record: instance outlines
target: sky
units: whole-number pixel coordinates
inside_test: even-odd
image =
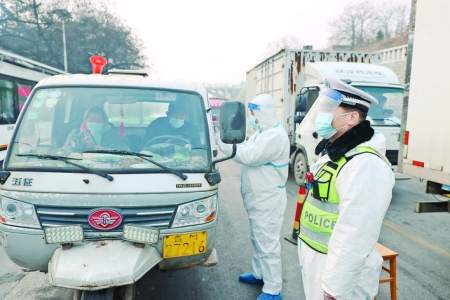
[[[302,45],[313,45],[313,49],[323,49],[329,45],[328,40],[330,35],[328,22],[340,16],[345,5],[355,0],[191,0],[115,0],[115,6],[111,8],[125,20],[127,25],[132,28],[142,40],[146,48],[145,53],[149,59],[148,63],[153,67],[155,76],[165,78],[184,79],[196,82],[236,85],[246,80],[246,72],[255,66],[267,56],[267,45],[284,36],[295,36]]]

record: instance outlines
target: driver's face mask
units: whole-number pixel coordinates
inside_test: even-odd
[[[86,125],[87,128],[90,132],[99,133],[103,130],[104,126],[104,124],[103,123],[87,122]]]
[[[184,125],[184,118],[183,120],[171,118],[169,119],[169,123],[170,123],[172,127],[177,128],[179,128]]]

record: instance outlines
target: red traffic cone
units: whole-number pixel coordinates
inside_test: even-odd
[[[300,222],[300,214],[304,200],[306,199],[306,194],[307,194],[305,186],[300,186],[298,195],[298,199],[294,222],[292,235],[288,235],[284,238],[288,241],[296,245],[297,245],[298,234]]]

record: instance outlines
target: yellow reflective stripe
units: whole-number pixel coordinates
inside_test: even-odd
[[[335,214],[339,214],[339,206],[340,205],[327,202],[324,202],[316,199],[312,197],[308,197],[307,201],[312,205],[317,208],[323,210],[323,211]]]
[[[369,152],[376,155],[382,159],[390,168],[391,164],[385,156],[377,152],[377,151],[370,147],[366,146],[357,146],[356,148],[350,151],[345,155],[348,156],[352,156],[348,153],[352,152],[352,155],[359,154],[357,153],[353,153],[355,149],[356,150],[360,152],[359,153]]]
[[[325,234],[321,234],[314,231],[304,226],[303,225],[300,229],[300,234],[301,234],[310,239],[316,242],[324,245],[327,246],[329,242],[330,238],[330,236]]]
[[[301,241],[305,243],[311,248],[317,251],[322,253],[327,254],[328,250],[328,246],[324,245],[321,244],[309,239],[302,234],[299,234],[299,237]]]

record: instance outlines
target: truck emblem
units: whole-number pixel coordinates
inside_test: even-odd
[[[104,230],[108,230],[113,229],[117,227],[121,224],[122,220],[122,216],[116,211],[109,209],[100,209],[90,214],[88,218],[88,221],[91,226],[97,229]]]

